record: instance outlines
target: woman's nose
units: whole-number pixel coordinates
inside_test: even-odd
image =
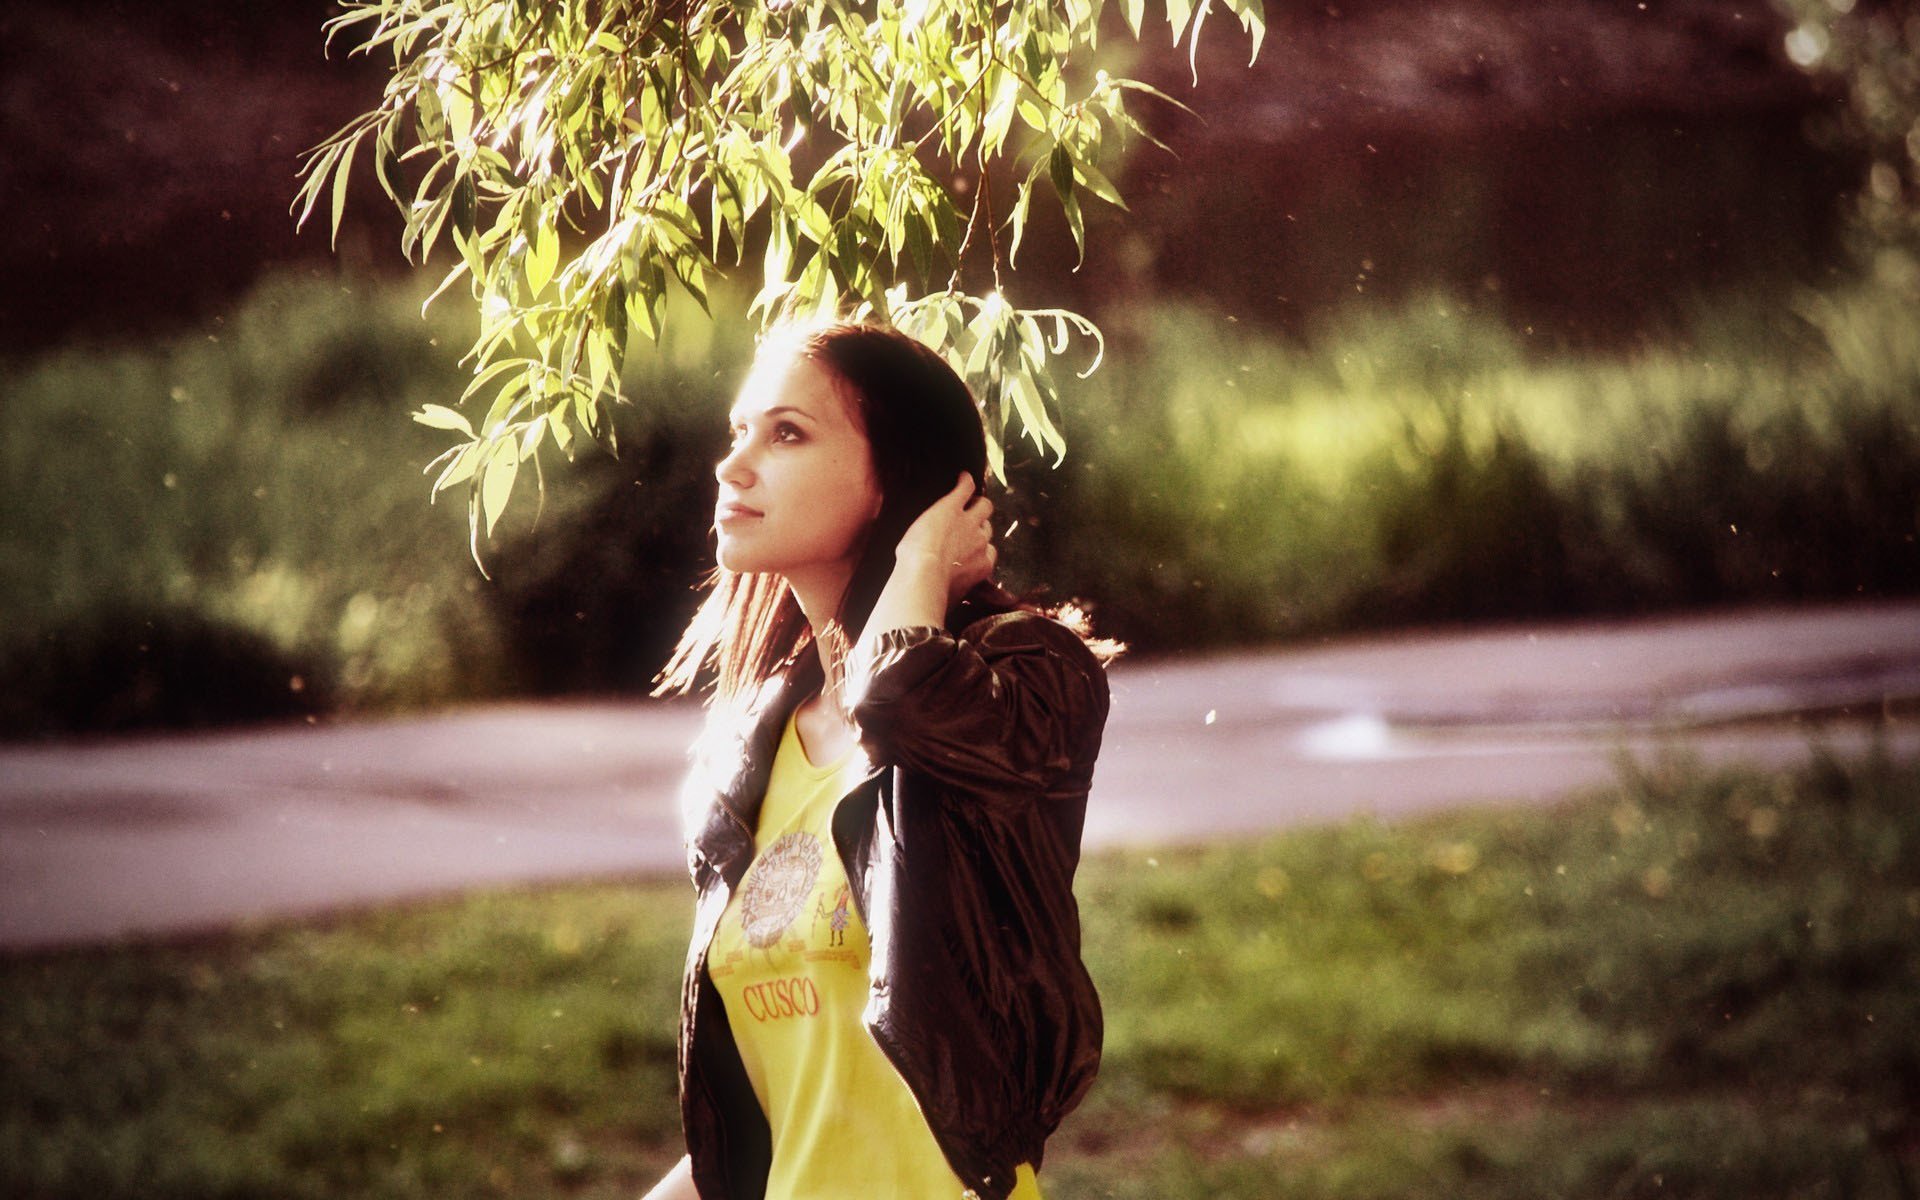
[[[747,444],[744,440],[730,449],[716,464],[715,473],[716,480],[721,484],[738,487],[746,485],[752,477],[746,459]]]

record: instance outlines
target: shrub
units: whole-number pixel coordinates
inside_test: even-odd
[[[1920,583],[1914,540],[1920,504],[1920,358],[1907,335],[1915,313],[1898,295],[1864,288],[1811,298],[1792,310],[1757,299],[1706,310],[1689,332],[1628,356],[1535,356],[1504,322],[1438,297],[1393,315],[1363,314],[1332,324],[1304,345],[1282,345],[1203,312],[1160,309],[1148,315],[1141,346],[1083,384],[1074,409],[1068,462],[1053,480],[1027,561],[1045,562],[1063,587],[1095,597],[1115,633],[1143,647],[1255,641],[1401,623],[1537,617],[1909,593]]]
[[[1192,308],[1146,306],[1099,373],[1070,387],[1065,464],[1014,463],[1004,560],[1012,580],[1092,599],[1102,629],[1150,650],[1249,642],[1420,622],[1514,619],[1912,592],[1920,582],[1920,349],[1903,296],[1862,285],[1794,300],[1724,297],[1703,304],[1686,330],[1625,355],[1541,353],[1499,316],[1439,296],[1392,311],[1354,310],[1294,344]],[[212,332],[143,346],[74,348],[6,370],[1,384],[0,647],[16,685],[4,729],[88,728],[179,712],[238,717],[252,694],[262,716],[325,702],[339,709],[389,709],[503,693],[632,690],[650,678],[695,601],[689,590],[710,560],[707,514],[725,407],[751,351],[749,326],[723,294],[709,320],[687,305],[671,314],[666,347],[630,363],[625,388],[648,402],[620,410],[618,460],[589,447],[574,465],[544,465],[545,499],[517,502],[484,552],[490,578],[473,569],[458,501],[428,507],[421,469],[445,443],[403,413],[458,396],[467,378],[451,351],[468,337],[442,309],[419,320],[420,288],[292,275],[269,281]],[[128,622],[170,631],[164,644],[226,645],[237,664],[223,676],[157,667]],[[315,691],[287,710],[278,691],[210,691],[245,676],[285,681],[296,673]],[[149,698],[129,707],[102,680],[118,672],[147,672]]]

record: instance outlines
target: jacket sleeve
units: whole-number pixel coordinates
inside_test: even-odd
[[[1038,613],[1014,612],[984,619],[957,635],[930,625],[883,632],[865,655],[855,654],[848,673],[850,708],[864,748],[876,764],[914,769],[956,788],[997,798],[1031,797],[1070,777],[1091,771],[1109,706],[1108,682],[1100,662],[1072,630]]]

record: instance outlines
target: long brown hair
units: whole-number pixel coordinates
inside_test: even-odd
[[[656,680],[655,694],[693,692],[703,670],[714,671],[714,696],[724,703],[754,692],[820,638],[834,645],[836,662],[857,638],[893,569],[897,542],[914,520],[950,489],[962,469],[983,487],[987,462],[985,436],[978,407],[966,385],[937,352],[892,327],[872,323],[838,322],[816,327],[791,327],[768,335],[758,354],[789,354],[819,364],[838,382],[865,435],[882,500],[836,614],[824,631],[813,631],[783,578],[775,574],[739,573],[716,567],[708,578],[709,591]],[[989,580],[973,588],[960,603],[982,615],[1029,606]],[[1112,648],[1096,642],[1096,652]]]

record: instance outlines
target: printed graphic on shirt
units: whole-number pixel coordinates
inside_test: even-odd
[[[796,976],[747,986],[742,991],[743,1003],[749,1015],[761,1022],[792,1017],[812,1017],[820,1013],[821,1003],[819,989],[811,978]]]
[[[791,716],[773,763],[754,834],[758,855],[714,924],[704,960],[751,1088],[767,1122],[771,1151],[765,1193],[768,1197],[896,1197],[958,1199],[966,1187],[951,1170],[913,1093],[864,1024],[871,997],[871,939],[832,830],[837,807],[868,775],[858,754],[825,769],[807,762]],[[1030,1169],[1023,1167],[1011,1200],[1039,1200]]]
[[[820,872],[822,852],[819,840],[811,833],[795,831],[781,836],[756,862],[745,881],[740,900],[741,928],[749,945],[763,949],[774,945],[804,910]]]
[[[827,935],[823,944],[831,949],[845,946],[845,934],[850,922],[850,908],[851,902],[850,885],[843,883],[829,896],[824,892],[815,907],[815,922],[825,920],[827,927]],[[815,943],[821,942],[816,933]]]

